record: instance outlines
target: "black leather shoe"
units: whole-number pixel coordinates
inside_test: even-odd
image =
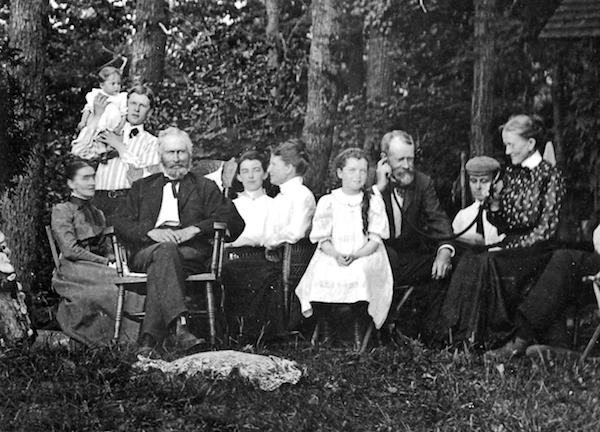
[[[183,315],[175,320],[171,327],[172,337],[176,348],[186,352],[192,353],[197,351],[204,347],[207,343],[206,339],[196,337],[187,329],[187,320]]]
[[[484,356],[490,359],[497,360],[507,360],[513,357],[520,357],[525,355],[527,347],[532,343],[525,339],[516,336],[516,338],[508,342],[500,348],[493,350],[485,352]]]
[[[158,346],[157,342],[154,337],[147,333],[144,333],[140,339],[138,348],[136,351],[136,355],[140,355],[149,358],[154,358],[159,357],[157,350]]]

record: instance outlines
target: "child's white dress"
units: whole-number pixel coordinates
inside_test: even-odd
[[[310,238],[313,243],[331,240],[336,250],[343,254],[351,254],[363,247],[369,239],[376,241],[380,245],[371,255],[357,259],[348,266],[340,266],[335,258],[326,254],[318,247],[310,263],[295,292],[300,300],[303,316],[308,317],[313,316],[311,302],[336,303],[344,303],[348,304],[364,301],[368,302],[368,312],[377,328],[381,327],[385,321],[391,304],[393,292],[393,276],[383,241],[389,237],[389,227],[384,203],[380,196],[372,195],[370,200],[368,236],[363,233],[362,207],[363,192],[357,195],[345,195],[341,188],[334,190],[331,194],[323,196],[318,202]]]
[[[99,88],[95,88],[86,94],[86,103],[82,111],[89,110],[93,116],[94,110],[94,99],[100,94],[107,96],[108,103],[98,122],[97,128],[93,129],[87,126],[82,129],[77,137],[72,143],[72,147],[88,147],[89,151],[87,155],[91,158],[107,151],[105,145],[95,141],[95,137],[102,131],[107,130],[111,131],[117,128],[121,122],[121,118],[127,114],[127,93],[123,92],[113,95],[109,95]]]

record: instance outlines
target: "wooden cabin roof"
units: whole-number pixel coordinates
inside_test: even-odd
[[[539,36],[540,38],[551,39],[564,39],[581,38],[600,37],[600,0],[563,0],[553,15],[546,24]]]

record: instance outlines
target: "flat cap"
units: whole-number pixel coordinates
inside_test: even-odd
[[[478,156],[474,157],[467,161],[465,167],[467,171],[470,175],[482,175],[492,173],[496,171],[500,168],[500,163],[495,159],[491,157],[485,156]]]

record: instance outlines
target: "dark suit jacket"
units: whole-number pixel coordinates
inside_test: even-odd
[[[198,226],[202,233],[181,245],[192,247],[209,255],[210,248],[209,241],[214,235],[213,222],[226,222],[229,235],[226,241],[233,241],[240,235],[244,228],[245,224],[232,202],[224,196],[213,182],[191,172],[182,179],[179,187],[178,202],[181,227]],[[114,225],[118,235],[127,245],[133,253],[155,243],[146,234],[153,229],[160,211],[162,200],[164,182],[162,172],[134,182],[125,202],[118,208],[110,220]]]
[[[396,228],[394,224],[392,205],[391,184],[382,192],[390,225],[390,239],[386,241],[386,245],[390,246],[399,253],[404,253],[430,250],[445,244],[454,244],[449,240],[437,241],[428,239],[417,232],[414,227],[433,237],[448,237],[453,235],[451,223],[446,214],[441,207],[434,186],[433,180],[428,176],[415,170],[415,178],[412,184],[407,188],[402,208],[402,219],[401,234],[399,238],[395,239]]]

